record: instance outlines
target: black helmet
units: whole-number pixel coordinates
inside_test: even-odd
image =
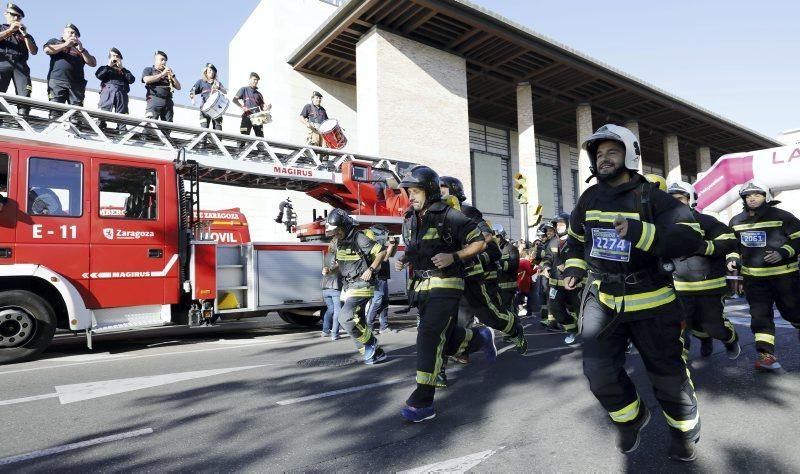
[[[562,222],[562,221],[568,224],[570,219],[570,213],[562,212],[557,215],[556,219],[554,219],[554,222]]]
[[[547,228],[554,229],[554,225],[550,221],[546,221],[541,224],[539,228],[542,232],[546,232],[546,230]]]
[[[449,176],[441,176],[439,179],[440,186],[445,186],[449,189],[449,193],[457,198],[459,202],[463,202],[467,199],[464,193],[464,188],[462,182],[457,178]]]
[[[326,234],[332,234],[337,228],[342,228],[345,236],[349,235],[352,230],[356,227],[356,223],[343,209],[335,208],[328,214],[326,228]]]
[[[427,166],[419,165],[412,168],[408,174],[403,178],[399,186],[402,188],[419,187],[425,191],[426,199],[426,205],[441,199],[441,194],[438,174],[434,170]]]

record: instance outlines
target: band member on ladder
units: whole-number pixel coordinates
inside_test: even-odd
[[[111,111],[122,114],[129,114],[128,108],[130,85],[136,81],[135,76],[127,69],[123,67],[122,62],[123,57],[119,49],[112,47],[109,52],[109,61],[107,66],[102,66],[97,69],[95,75],[101,82],[100,98],[98,108],[105,111]],[[118,130],[122,131],[126,129],[125,124],[118,124]],[[103,121],[99,121],[100,128],[105,128],[107,124]]]
[[[324,146],[323,140],[319,132],[319,127],[328,117],[325,108],[321,106],[322,94],[317,91],[313,91],[311,98],[311,103],[305,105],[301,112],[299,119],[308,129],[308,134],[306,140],[307,144],[315,146]]]
[[[13,3],[9,3],[5,12],[6,23],[0,26],[0,91],[6,92],[13,77],[16,94],[25,97],[30,97],[32,90],[30,71],[27,61],[30,55],[37,55],[38,48],[33,38],[27,31],[26,27],[21,23],[21,19],[25,16],[23,10]],[[22,107],[18,107],[18,114],[23,115],[28,115],[29,109]]]
[[[257,73],[251,72],[249,78],[249,86],[240,88],[233,99],[233,102],[242,109],[242,115],[240,127],[240,133],[246,135],[250,134],[251,128],[257,137],[263,137],[263,125],[254,124],[251,120],[251,116],[260,112],[271,110],[271,104],[266,103],[262,94],[258,90],[258,85],[260,78]]]
[[[50,65],[47,78],[48,82],[49,99],[53,102],[82,106],[84,101],[86,84],[84,73],[84,66],[95,67],[97,63],[96,59],[84,48],[80,38],[80,31],[75,25],[70,23],[64,27],[61,39],[52,38],[44,46],[45,53],[50,56]],[[61,113],[57,111],[50,111],[51,119],[56,119]]]
[[[166,54],[162,51],[156,51],[154,55],[154,66],[143,69],[142,80],[145,84],[147,92],[146,95],[147,104],[145,117],[147,118],[171,122],[173,121],[174,111],[173,95],[175,90],[181,90],[181,85],[170,67],[166,65],[168,58]]]
[[[227,90],[217,78],[217,68],[211,63],[207,63],[201,75],[201,77],[192,87],[189,94],[190,98],[193,102],[195,97],[198,93],[201,98],[200,122],[200,126],[208,129],[213,121],[213,128],[217,130],[222,130],[222,115],[214,119],[203,112],[202,107],[213,93],[218,91],[222,94],[226,94]]]

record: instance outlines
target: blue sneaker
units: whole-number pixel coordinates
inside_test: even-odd
[[[482,339],[483,343],[482,348],[485,354],[486,360],[491,363],[495,362],[497,358],[497,350],[495,344],[494,332],[491,328],[487,327],[482,327],[477,330],[478,336]]]
[[[372,359],[375,356],[377,348],[377,340],[375,340],[373,344],[365,344],[363,347],[363,359],[365,362]]]
[[[409,406],[404,407],[401,411],[401,416],[406,420],[410,422],[418,423],[426,420],[434,418],[436,415],[433,404],[432,406],[421,408],[417,408]]]
[[[383,361],[387,359],[387,355],[382,349],[378,347],[374,352],[373,358],[369,359],[365,359],[364,362],[367,365],[373,365]]]

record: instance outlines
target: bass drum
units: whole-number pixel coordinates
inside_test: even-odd
[[[223,115],[229,106],[229,101],[226,96],[218,91],[213,92],[201,107],[201,112],[208,116],[213,120],[217,119]]]

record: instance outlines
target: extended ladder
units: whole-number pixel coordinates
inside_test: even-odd
[[[198,180],[205,182],[268,189],[283,189],[304,191],[322,183],[341,183],[341,167],[344,162],[352,160],[369,162],[374,170],[378,170],[389,179],[399,180],[399,175],[413,164],[307,145],[296,145],[254,137],[142,118],[0,93],[0,140],[17,140],[76,148],[173,161],[181,148],[186,151],[185,159],[195,161],[198,166]],[[31,109],[29,115],[20,115],[17,111],[19,107]],[[116,124],[116,128],[100,127],[110,123]],[[397,183],[389,183],[392,188]]]

